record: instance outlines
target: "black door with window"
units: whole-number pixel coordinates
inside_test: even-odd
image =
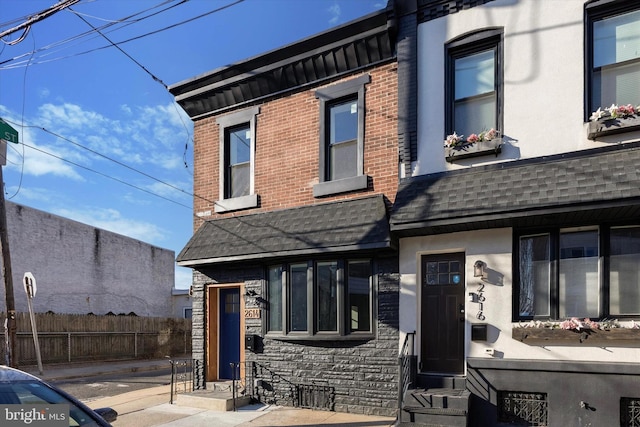
[[[465,304],[464,291],[465,287],[464,268],[464,253],[455,253],[451,254],[426,255],[422,257],[421,300],[421,368],[423,372],[459,374],[464,372],[464,348]]]

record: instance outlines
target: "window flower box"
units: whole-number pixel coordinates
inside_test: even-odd
[[[640,329],[634,328],[590,329],[566,329],[538,327],[514,327],[512,330],[512,338],[527,344],[534,345],[572,345],[615,346],[635,347],[640,345]]]
[[[471,134],[465,140],[462,135],[458,136],[455,132],[451,135],[448,135],[444,142],[446,157],[446,161],[451,162],[467,158],[483,156],[493,154],[496,156],[501,152],[502,143],[502,139],[499,131],[493,129],[479,134]]]
[[[631,105],[623,106],[611,105],[613,106],[603,109],[599,109],[591,115],[588,125],[588,139],[593,140],[599,137],[621,133],[640,130],[640,106],[636,107]]]

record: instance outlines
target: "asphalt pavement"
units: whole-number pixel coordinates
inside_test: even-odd
[[[113,423],[113,427],[195,427],[209,425],[218,427],[309,426],[336,426],[363,427],[394,426],[395,418],[334,412],[256,404],[241,407],[236,411],[221,411],[170,404],[170,385],[148,388],[84,402],[91,408],[110,407],[118,412],[118,419]],[[42,375],[35,366],[21,368],[48,381],[59,381],[67,379],[90,377],[165,369],[171,365],[168,359],[155,359],[151,360],[139,360],[44,366]]]

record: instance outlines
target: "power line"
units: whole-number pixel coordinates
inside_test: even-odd
[[[144,20],[162,13],[187,2],[189,0],[182,0],[178,3],[158,11],[130,21],[130,19],[137,16],[175,1],[177,0],[166,0],[158,4],[124,17],[110,22],[98,28],[102,30],[106,29],[112,26],[124,23],[122,26],[111,31],[115,31],[136,23],[142,22]],[[95,30],[91,30],[76,35],[63,40],[58,41],[34,50],[31,52],[24,53],[9,59],[0,62],[2,64],[14,61],[22,57],[49,50],[55,47],[64,45],[88,36],[96,32]],[[24,61],[22,61],[11,67],[4,67],[7,68],[16,68],[19,66],[23,66]],[[49,61],[40,61],[38,63],[51,62]],[[74,13],[79,14],[75,10]],[[60,58],[64,59],[65,57]]]
[[[245,1],[246,0],[237,0],[228,4],[180,22],[124,40],[116,42],[112,44],[94,48],[89,50],[55,58],[33,62],[33,65],[41,64],[80,56],[111,47],[114,45],[120,45],[159,33],[185,24],[218,12],[222,11]],[[141,18],[126,25],[138,22],[182,4],[189,0],[183,0],[178,4]],[[0,65],[9,63],[28,54],[22,54],[20,55],[0,62]],[[2,67],[0,69],[5,69],[16,68],[24,66],[24,62],[21,63]],[[39,49],[37,52],[43,51],[55,46],[57,44],[53,44]],[[59,45],[73,40],[79,36],[74,37],[57,43]],[[125,22],[123,21],[142,12],[126,17],[115,23]],[[95,28],[103,29],[115,24],[111,23],[104,26]],[[96,32],[92,30],[81,35],[79,37]],[[73,12],[77,14],[74,10]]]
[[[75,15],[96,31],[114,47],[117,49],[133,62],[144,71],[155,81],[163,85],[166,90],[169,87],[159,78],[152,73],[148,69],[117,45],[110,39],[104,34],[90,23],[82,16],[78,14]]]
[[[181,203],[158,194],[152,192],[148,190],[122,180],[111,176],[88,167],[69,160],[44,150],[27,144],[22,141],[22,144],[27,147],[63,161],[78,167],[123,184],[157,197],[184,207],[191,210],[192,206],[188,206]]]
[[[118,160],[103,154],[70,139],[40,126],[32,125],[21,125],[10,120],[5,119],[5,122],[26,128],[38,129],[51,135],[70,143],[95,155],[117,164],[132,171],[169,187],[188,196],[199,199],[206,202],[215,204],[215,202],[198,195],[189,192],[157,178],[145,172],[141,171]],[[46,154],[50,154],[46,152],[36,149],[36,150],[44,152]],[[25,146],[32,148],[32,147],[25,144]],[[70,163],[75,164],[74,162],[68,161]],[[61,160],[67,161],[66,160],[61,158]]]

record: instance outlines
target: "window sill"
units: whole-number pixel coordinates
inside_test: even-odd
[[[300,342],[302,341],[315,342],[358,341],[369,341],[375,339],[374,334],[353,334],[340,336],[331,334],[323,335],[274,335],[268,334],[264,337],[277,341],[292,342]]]
[[[255,208],[258,207],[258,195],[253,194],[255,195],[251,195],[227,199],[219,200],[215,202],[215,213],[221,213],[245,209]]]
[[[313,196],[316,198],[342,193],[359,190],[363,190],[368,188],[368,183],[369,177],[366,175],[360,175],[358,176],[331,181],[322,182],[314,185],[313,188]]]
[[[640,130],[640,114],[632,117],[612,119],[613,118],[605,119],[600,119],[596,121],[590,121],[588,124],[588,139],[593,140],[599,137]]]
[[[512,330],[512,338],[530,345],[575,345],[598,346],[602,347],[611,346],[621,346],[632,347],[640,345],[640,329],[618,328],[607,330],[586,330],[580,331],[572,330],[540,328],[514,327]]]
[[[482,141],[471,144],[467,144],[451,148],[446,148],[446,161],[451,162],[468,158],[484,156],[493,154],[497,157],[501,150],[503,143],[502,138],[498,138],[488,141]]]

